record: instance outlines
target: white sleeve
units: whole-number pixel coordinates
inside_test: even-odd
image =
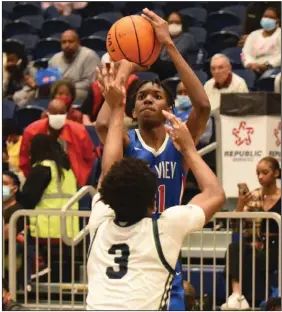
[[[107,205],[103,203],[100,199],[100,193],[95,194],[95,195],[92,200],[92,209],[89,221],[89,229],[91,238],[92,240],[93,235],[102,222],[103,222],[108,218],[114,218],[115,214],[113,210]]]
[[[169,208],[163,212],[158,222],[160,228],[162,232],[169,236],[176,243],[178,247],[182,247],[183,240],[187,234],[202,229],[205,224],[205,215],[203,209],[196,205],[188,204],[189,205],[176,206]]]
[[[242,62],[244,66],[245,67],[246,67],[251,63],[256,63],[256,61],[254,57],[253,56],[252,49],[253,51],[253,43],[256,39],[257,35],[256,36],[257,32],[251,32],[253,33],[249,34],[245,42],[244,46],[242,50]]]

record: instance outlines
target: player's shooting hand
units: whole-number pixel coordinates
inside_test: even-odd
[[[123,59],[115,63],[115,68],[118,70],[122,70],[127,69],[125,70],[129,69],[130,73],[132,74],[136,72],[143,72],[149,70],[149,67],[142,66],[135,63],[129,61],[125,59]]]
[[[166,130],[173,142],[173,143],[178,150],[183,153],[183,152],[187,150],[192,151],[196,151],[195,145],[191,135],[185,123],[183,122],[178,118],[174,115],[168,112],[163,110],[162,112],[165,118],[170,122],[171,126],[165,125]]]
[[[168,27],[168,23],[163,19],[152,11],[146,8],[144,9],[143,10],[144,15],[143,13],[141,16],[150,22],[153,27],[155,32],[158,39],[161,44],[166,45],[172,43],[172,40],[169,33]]]
[[[106,101],[110,107],[111,109],[120,108],[121,106],[124,107],[126,102],[126,93],[124,76],[123,75],[120,79],[116,79],[116,71],[114,67],[114,63],[109,64],[104,64],[102,67],[102,71],[98,70],[97,69],[98,76],[99,86],[101,90]]]

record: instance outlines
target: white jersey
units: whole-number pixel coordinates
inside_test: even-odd
[[[164,211],[158,221],[154,221],[150,218],[144,218],[140,221],[130,226],[122,226],[116,223],[114,211],[98,199],[100,195],[96,194],[93,199],[91,216],[89,222],[91,242],[88,254],[87,270],[88,276],[87,310],[157,310],[166,309],[169,301],[169,292],[174,274],[182,274],[174,271],[183,240],[188,233],[201,229],[205,222],[205,216],[203,210],[196,205],[176,206]]]

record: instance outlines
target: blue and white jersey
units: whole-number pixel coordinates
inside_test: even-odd
[[[186,178],[186,174],[184,169],[182,166],[182,154],[174,147],[173,143],[167,134],[163,144],[158,151],[156,151],[144,142],[138,129],[129,130],[128,134],[130,139],[129,145],[125,151],[125,156],[137,158],[147,161],[151,169],[157,174],[158,190],[156,200],[156,205],[157,209],[154,214],[155,218],[159,218],[160,214],[167,208],[181,204]]]

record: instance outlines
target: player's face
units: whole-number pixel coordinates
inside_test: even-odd
[[[161,110],[169,110],[168,106],[165,92],[162,87],[150,82],[141,87],[138,91],[136,97],[135,108],[133,111],[133,115],[140,123],[153,126],[158,126],[164,123],[164,118]]]
[[[257,175],[259,182],[261,186],[266,187],[274,183],[276,183],[276,179],[278,175],[272,168],[268,161],[261,161],[257,166]]]

